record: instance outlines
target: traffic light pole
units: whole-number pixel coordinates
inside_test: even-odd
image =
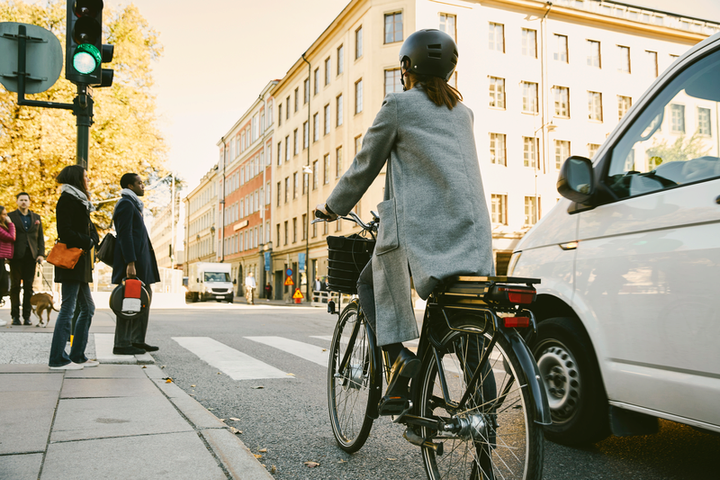
[[[88,165],[89,143],[89,128],[92,124],[93,108],[92,89],[85,85],[77,85],[77,95],[72,104],[31,100],[25,99],[25,82],[28,75],[26,71],[26,46],[28,41],[38,41],[32,37],[28,37],[25,26],[19,25],[17,38],[18,42],[17,102],[18,106],[29,106],[72,110],[77,119],[77,149],[76,164],[80,165],[87,169]]]

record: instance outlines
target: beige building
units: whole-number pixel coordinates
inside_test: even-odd
[[[224,136],[219,140],[220,159],[217,173],[219,190],[218,196],[217,261],[232,264],[232,278],[237,281],[236,294],[242,295],[244,279],[251,271],[255,276],[259,289],[270,279],[266,270],[265,256],[270,257],[272,251],[270,206],[273,151],[274,99],[269,92],[279,82],[275,80],[268,83],[259,94],[257,99]]]
[[[306,280],[297,272],[307,251],[310,277],[327,274],[326,235],[351,233],[358,230],[347,223],[308,225],[314,205],[323,203],[353,159],[387,92],[401,91],[398,52],[405,37],[420,28],[439,28],[455,38],[460,52],[458,71],[451,81],[464,94],[464,102],[474,111],[477,149],[493,226],[493,244],[499,273],[503,273],[511,250],[524,233],[555,205],[558,198],[555,185],[560,164],[571,154],[591,157],[640,93],[680,54],[720,28],[718,24],[624,4],[592,0],[557,0],[553,3],[531,0],[438,1],[428,0],[354,0],[337,17],[268,93],[275,98],[271,195],[274,290],[286,298]],[[384,177],[382,173],[356,208],[361,217],[367,219],[383,197]],[[294,287],[284,287],[285,270],[291,269]],[[702,118],[687,125],[702,124]]]
[[[189,270],[188,265],[195,262],[217,262],[217,241],[216,231],[218,223],[218,199],[219,195],[218,178],[218,166],[216,165],[204,175],[197,187],[190,192],[183,200],[185,204],[185,226],[185,249],[185,260],[183,270],[186,276]]]
[[[157,262],[159,267],[170,268],[175,268],[184,264],[184,247],[181,242],[177,242],[178,235],[178,231],[183,229],[180,221],[182,218],[180,197],[176,195],[174,210],[171,202],[163,208],[154,216],[152,227],[150,230],[150,236]],[[175,241],[172,240],[174,235]]]

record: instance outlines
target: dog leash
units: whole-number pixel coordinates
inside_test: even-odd
[[[39,270],[42,277],[42,278],[49,289],[52,291],[52,286],[47,280],[45,276],[43,266],[41,265],[39,265],[40,269]]]

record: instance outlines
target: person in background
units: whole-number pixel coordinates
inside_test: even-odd
[[[267,301],[270,301],[272,298],[272,290],[273,290],[272,286],[270,282],[267,282],[266,286],[264,288]]]
[[[95,306],[89,286],[93,279],[94,248],[99,242],[98,234],[90,218],[90,212],[95,211],[87,189],[88,181],[86,171],[81,165],[72,165],[64,167],[55,180],[62,185],[61,192],[56,209],[58,241],[66,244],[68,248],[81,248],[84,252],[73,269],[66,269],[55,267],[55,282],[61,284],[62,302],[53,334],[49,360],[50,370],[74,370],[97,366],[99,362],[87,358],[85,354],[90,325],[95,311]],[[71,323],[75,308],[79,309],[70,355],[66,353],[65,348],[71,334]]]
[[[14,255],[10,263],[11,288],[10,292],[11,302],[11,315],[13,325],[21,325],[20,318],[20,291],[22,282],[23,295],[22,314],[25,325],[33,325],[30,319],[31,313],[31,307],[30,300],[33,294],[32,284],[34,280],[36,265],[42,262],[45,252],[45,244],[41,217],[29,209],[31,201],[29,194],[24,191],[16,195],[17,209],[8,214],[15,226],[16,236],[14,248]]]
[[[257,287],[256,281],[252,272],[249,272],[244,281],[246,302],[254,305],[254,297],[255,291]]]
[[[9,276],[5,265],[7,259],[12,259],[14,250],[14,244],[16,237],[16,231],[14,223],[9,219],[8,212],[4,206],[0,206],[0,302],[4,303],[3,299],[9,292]],[[7,322],[0,319],[0,326],[5,326]]]
[[[160,276],[154,251],[143,218],[144,203],[139,199],[144,195],[145,187],[140,175],[133,173],[126,173],[121,177],[120,184],[122,188],[121,197],[115,208],[113,219],[117,235],[113,266],[112,284],[120,284],[126,278],[138,278],[144,283],[151,298],[152,295],[151,284],[159,282]],[[113,353],[117,355],[132,355],[155,351],[160,348],[147,344],[145,339],[148,325],[150,306],[144,314],[132,320],[122,319],[116,316],[116,326]]]
[[[318,292],[323,290],[322,289],[323,285],[321,280],[319,276],[317,276],[315,277],[314,286],[314,291]]]

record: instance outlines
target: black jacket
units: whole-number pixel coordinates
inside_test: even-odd
[[[31,211],[29,213],[31,217],[31,227],[26,232],[21,218],[21,214],[19,210],[15,210],[8,214],[15,225],[16,229],[16,240],[14,246],[14,259],[20,259],[25,256],[28,245],[34,259],[40,256],[45,256],[45,244],[41,217],[37,214]]]
[[[94,246],[99,243],[97,231],[91,221],[89,212],[80,200],[68,193],[62,193],[56,206],[58,241],[66,244],[68,248],[82,248],[85,252],[72,270],[55,267],[55,283],[61,283],[65,281],[92,282],[92,276],[94,253]]]
[[[136,276],[147,285],[159,282],[160,277],[155,254],[140,210],[131,199],[124,197],[118,201],[113,217],[117,238],[114,255],[112,284],[120,284],[125,277],[128,263],[135,262]]]

